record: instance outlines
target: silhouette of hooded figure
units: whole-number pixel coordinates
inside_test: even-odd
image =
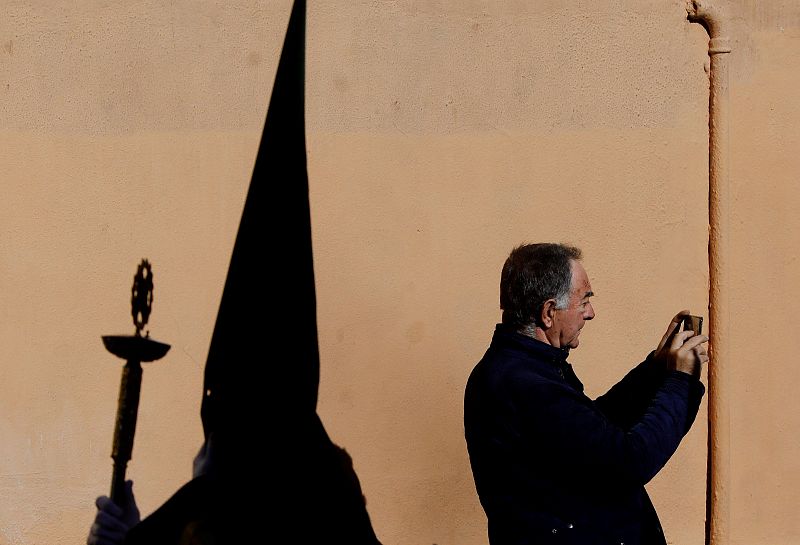
[[[131,529],[125,541],[129,545],[260,543],[336,543],[380,545],[370,522],[361,488],[349,455],[330,440],[316,412],[319,378],[319,360],[305,140],[304,91],[305,0],[294,1],[260,145],[232,256],[207,360],[201,413],[206,441],[196,463],[196,476],[157,510]]]

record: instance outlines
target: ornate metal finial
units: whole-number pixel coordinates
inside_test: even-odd
[[[136,335],[141,337],[141,332],[148,321],[152,306],[153,294],[153,288],[152,271],[151,266],[147,259],[143,259],[137,269],[132,288],[132,297],[131,299],[133,320],[136,327]]]
[[[101,337],[108,351],[126,361],[122,373],[111,457],[114,461],[111,488],[111,499],[119,506],[124,506],[127,500],[124,491],[126,468],[131,457],[136,426],[142,376],[142,363],[156,361],[163,357],[171,347],[167,344],[161,343],[149,338],[149,332],[143,337],[140,333],[147,323],[152,308],[153,292],[152,270],[149,261],[144,258],[139,265],[133,283],[131,300],[133,321],[136,327],[136,335],[110,335]]]

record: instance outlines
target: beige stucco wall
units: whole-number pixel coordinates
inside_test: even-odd
[[[319,410],[329,434],[353,455],[377,533],[385,544],[476,545],[486,543],[484,517],[474,492],[462,432],[461,399],[468,372],[485,350],[498,315],[497,288],[500,266],[510,248],[521,241],[556,240],[581,245],[596,296],[596,315],[570,359],[592,395],[601,393],[654,346],[672,314],[686,306],[707,316],[707,123],[706,32],[686,21],[683,1],[407,2],[310,2],[308,16],[307,130],[322,367]],[[11,2],[0,19],[0,346],[0,545],[81,543],[94,513],[92,500],[109,489],[111,436],[121,364],[102,348],[100,335],[132,332],[128,290],[140,258],[153,262],[156,289],[150,331],[173,348],[162,361],[146,366],[131,475],[143,515],[149,513],[190,477],[191,460],[202,438],[199,413],[203,366],[271,88],[291,1],[220,3],[202,2]],[[800,337],[794,334],[800,193],[800,101],[797,97],[800,9],[794,2],[725,1],[732,14],[731,94],[732,290],[732,427],[732,544],[800,543],[798,506],[800,421],[795,392]],[[706,428],[704,403],[699,420],[667,467],[648,485],[671,544],[701,544],[704,524]]]

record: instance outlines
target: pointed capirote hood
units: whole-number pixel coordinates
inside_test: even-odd
[[[304,94],[305,66],[305,0],[296,0],[291,12],[261,140],[234,247],[207,359],[201,415],[205,434],[222,429],[245,430],[253,426],[291,427],[294,419],[307,419],[316,409],[319,374],[319,359],[305,135]]]

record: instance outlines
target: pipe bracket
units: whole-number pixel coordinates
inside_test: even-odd
[[[709,39],[709,49],[708,51],[709,55],[723,54],[731,52],[730,40],[726,37],[717,37]]]

